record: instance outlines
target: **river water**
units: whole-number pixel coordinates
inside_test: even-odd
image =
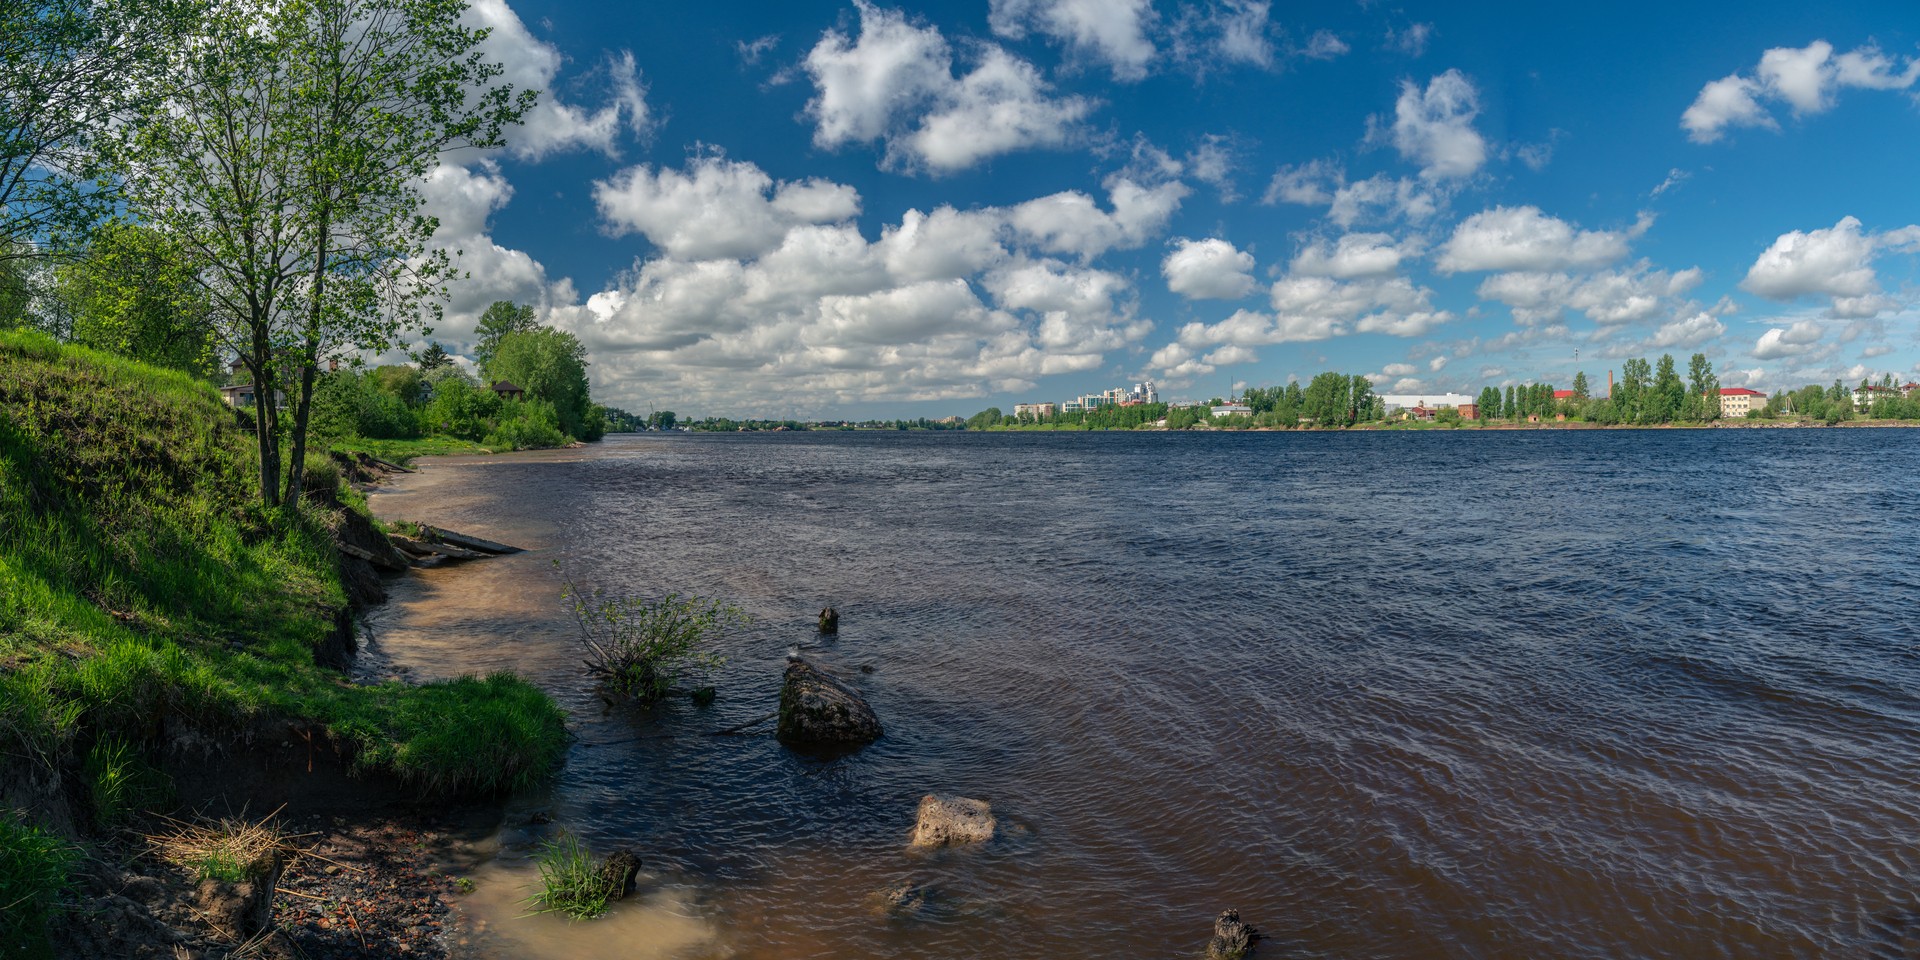
[[[497,858],[468,905],[490,957],[901,958],[1193,957],[1227,906],[1266,933],[1263,956],[1321,958],[1831,958],[1920,957],[1920,497],[1920,430],[1248,434],[788,434],[619,437],[585,450],[440,460],[375,496],[374,509],[534,548],[528,553],[408,577],[374,619],[367,669],[424,678],[509,668],[546,687],[571,713],[579,739],[551,791],[515,799]],[[732,601],[756,620],[725,638],[717,704],[610,711],[585,679],[559,588],[563,578],[627,594],[695,593]],[[773,710],[784,660],[826,604],[841,611],[841,634],[806,653],[856,679],[887,727],[882,740],[831,762],[789,754],[770,735],[708,736]],[[525,917],[528,847],[558,826],[602,849],[632,844],[647,863],[643,897],[590,924]],[[923,854],[906,849],[918,797],[932,791],[989,800],[1003,836],[982,847]],[[905,883],[930,891],[918,913],[888,913],[877,895]],[[524,826],[543,807],[555,825]]]

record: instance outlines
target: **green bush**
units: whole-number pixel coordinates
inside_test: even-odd
[[[596,865],[586,847],[572,833],[561,831],[543,845],[537,859],[541,887],[528,900],[538,906],[537,913],[560,913],[574,920],[591,919],[605,912],[615,892],[610,881]]]
[[[0,812],[0,956],[10,960],[35,960],[52,955],[47,939],[47,924],[58,905],[59,897],[69,884],[70,872],[78,854],[60,838],[23,822],[10,812]]]
[[[420,436],[421,420],[404,399],[382,388],[383,379],[395,379],[382,374],[391,367],[364,374],[344,370],[325,373],[316,381],[310,428],[318,438],[410,439]],[[416,396],[421,390],[418,376],[399,384]]]
[[[483,440],[492,429],[492,421],[499,412],[503,402],[491,390],[468,381],[449,377],[435,383],[433,396],[424,410],[422,419],[428,431],[477,442]]]
[[[561,428],[553,405],[543,400],[504,403],[498,423],[483,441],[485,445],[496,450],[542,449],[563,446],[568,442],[568,436]]]
[[[599,594],[584,595],[569,582],[566,588],[587,654],[587,668],[614,694],[649,704],[666,696],[678,681],[694,674],[703,677],[724,664],[724,658],[708,649],[730,627],[748,621],[739,609],[713,600],[670,594],[657,602],[631,598],[609,598]]]

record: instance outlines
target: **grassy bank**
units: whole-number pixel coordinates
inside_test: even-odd
[[[390,440],[361,438],[337,439],[329,443],[330,449],[348,453],[363,453],[402,466],[408,466],[414,458],[424,456],[441,456],[491,453],[495,451],[478,443],[458,438],[443,436],[430,436],[417,439],[400,439]]]
[[[0,333],[0,801],[0,886],[43,888],[65,854],[29,822],[46,814],[23,796],[25,783],[62,784],[74,825],[104,827],[118,813],[111,808],[159,754],[186,737],[223,745],[290,728],[332,746],[359,773],[390,775],[423,795],[445,796],[513,789],[545,777],[565,749],[564,715],[542,692],[507,674],[416,686],[354,686],[315,658],[346,626],[347,601],[331,531],[343,519],[329,490],[292,512],[264,508],[256,499],[254,440],[209,387],[189,378],[27,334]]]

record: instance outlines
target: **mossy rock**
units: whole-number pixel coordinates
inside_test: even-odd
[[[858,747],[882,736],[883,729],[869,704],[852,686],[803,660],[791,660],[785,672],[779,710],[777,736],[781,742],[791,747],[806,749]]]

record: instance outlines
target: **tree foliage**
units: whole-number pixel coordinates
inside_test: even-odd
[[[165,41],[181,34],[190,21],[186,5],[172,0],[8,0],[0,5],[0,261],[35,254],[56,242],[79,234],[112,209],[116,199],[109,180],[102,180],[96,140],[123,116],[135,95],[152,84]]]
[[[228,0],[202,8],[196,28],[171,45],[163,82],[156,82],[132,121],[115,128],[110,152],[135,211],[186,245],[209,297],[219,341],[237,353],[257,385],[262,499],[290,501],[299,495],[312,397],[321,361],[354,350],[385,350],[404,329],[435,317],[451,268],[446,254],[427,245],[437,223],[421,212],[423,179],[449,150],[499,145],[504,129],[531,108],[533,94],[495,83],[503,68],[479,49],[487,33],[462,25],[463,0]],[[280,484],[281,405],[271,387],[286,389],[293,402],[288,477]]]
[[[499,379],[491,370],[492,362],[501,340],[509,334],[534,330],[538,325],[534,308],[503,300],[493,302],[480,316],[476,330],[478,339],[474,353],[475,361],[487,375]]]
[[[591,409],[585,349],[572,334],[544,327],[510,333],[502,338],[489,366],[490,376],[509,381],[524,389],[528,397],[550,403],[557,414],[559,430],[581,440],[598,439],[603,425]]]
[[[147,226],[112,220],[95,231],[84,254],[57,267],[57,296],[70,313],[72,341],[148,363],[209,377],[215,368],[213,331],[207,323],[208,301],[196,278],[200,266],[189,259],[178,239]]]

